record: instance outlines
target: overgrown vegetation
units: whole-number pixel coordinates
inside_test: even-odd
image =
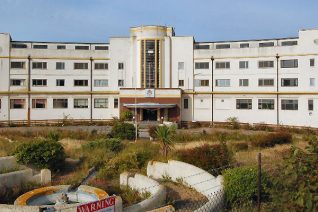
[[[136,130],[134,125],[133,124],[120,121],[115,121],[111,131],[109,135],[110,137],[122,139],[133,140],[136,138]]]
[[[179,160],[189,163],[208,171],[214,174],[215,175],[219,175],[222,170],[227,168],[228,165],[232,164],[233,160],[232,155],[225,143],[221,142],[219,144],[215,144],[211,145],[206,144],[202,146],[193,148],[191,149],[179,150],[177,153]],[[219,167],[224,167],[223,169]]]
[[[223,174],[224,180],[223,184],[224,186],[226,208],[232,208],[236,207],[240,205],[251,205],[256,202],[257,198],[257,182],[258,171],[256,167],[237,167],[225,170]],[[267,193],[270,186],[270,182],[266,173],[262,172],[261,185],[263,197],[263,202],[267,196],[268,197]]]
[[[37,168],[48,168],[54,170],[58,170],[62,168],[66,156],[65,155],[64,150],[61,144],[57,142],[43,139],[39,139],[31,143],[26,143],[21,145],[17,147],[15,154],[17,162],[25,165],[29,165],[33,166]]]
[[[290,133],[281,131],[281,132],[272,133],[266,134],[262,136],[258,137],[258,138],[251,142],[251,145],[255,147],[262,147],[260,148],[268,147],[272,147],[276,145],[283,144],[288,144],[292,143],[292,136]]]

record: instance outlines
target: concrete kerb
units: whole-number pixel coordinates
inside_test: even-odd
[[[161,185],[156,181],[146,176],[139,174],[134,174],[126,172],[125,172],[120,175],[120,185],[123,186],[128,186],[133,189],[136,190],[141,193],[149,192],[150,193],[150,197],[138,203],[123,209],[123,211],[136,212],[142,212],[155,209],[165,204],[166,196],[166,191],[165,187]]]

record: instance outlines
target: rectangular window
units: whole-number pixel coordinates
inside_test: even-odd
[[[94,101],[94,108],[108,108],[108,99],[106,98],[95,98]]]
[[[25,86],[25,79],[11,79],[10,82],[10,86]]]
[[[252,99],[236,99],[236,109],[252,109]]]
[[[11,99],[10,102],[10,109],[24,109],[25,107],[25,101],[26,103],[25,99]]]
[[[95,70],[108,70],[108,63],[95,63],[94,66]]]
[[[284,41],[280,44],[283,46],[293,46],[298,44],[298,42],[296,41]]]
[[[65,86],[65,80],[63,79],[57,79],[56,82],[56,86],[62,87]]]
[[[309,111],[313,111],[314,107],[314,105],[312,104],[314,104],[312,99],[309,99],[308,102],[308,109]]]
[[[63,62],[56,62],[56,70],[64,70],[65,68],[65,63]]]
[[[110,48],[107,46],[95,46],[95,50],[107,50]]]
[[[263,87],[270,86],[274,86],[274,79],[258,79],[258,86]]]
[[[248,61],[240,61],[239,64],[239,68],[242,69],[248,69]]]
[[[74,63],[74,68],[75,70],[88,69],[88,63]]]
[[[195,69],[209,69],[209,62],[196,62],[195,65]]]
[[[33,49],[48,49],[48,45],[39,45],[35,44],[34,46],[33,44]]]
[[[46,86],[47,86],[47,79],[33,79],[32,82],[32,86],[36,87],[37,86],[43,86],[41,87]]]
[[[40,109],[46,108],[47,102],[47,100],[45,99],[32,99],[32,108],[38,109],[42,108]]]
[[[68,99],[53,99],[53,108],[68,108]]]
[[[281,60],[281,68],[297,68],[298,66],[298,59],[294,59],[290,60]]]
[[[273,47],[274,46],[274,42],[261,42],[263,43],[259,43],[259,47]]]
[[[230,87],[230,79],[216,79],[215,82],[215,86],[218,87]]]
[[[185,98],[184,100],[183,98],[183,107],[184,109],[188,109],[189,107],[189,99]]]
[[[74,99],[74,108],[88,108],[88,99]]]
[[[226,49],[230,48],[230,44],[217,44],[215,45],[216,49]]]
[[[184,85],[184,80],[179,80],[179,87],[183,87]]]
[[[15,48],[22,49],[27,48],[27,45],[26,44],[14,43],[10,46],[13,48]]]
[[[75,46],[75,50],[89,50],[89,46]]]
[[[258,102],[258,109],[263,110],[274,110],[274,99],[259,99]]]
[[[284,110],[298,110],[298,100],[282,99],[281,102],[281,109]]]
[[[59,50],[63,50],[66,49],[66,45],[57,45],[57,49]]]
[[[178,62],[178,70],[184,70],[184,62]]]
[[[298,78],[282,78],[281,81],[281,86],[284,87],[297,87],[298,85]]]
[[[74,86],[81,86],[79,87],[84,86],[88,86],[88,80],[74,80]]]
[[[249,48],[249,43],[241,43],[240,46],[240,48]]]
[[[310,59],[310,67],[314,67],[315,65],[315,59]]]
[[[229,69],[230,67],[230,62],[216,62],[216,69]]]
[[[239,86],[241,87],[245,87],[249,86],[249,79],[239,79]]]
[[[11,62],[11,69],[25,69],[25,62]]]
[[[194,47],[194,49],[210,49],[210,46],[208,45],[203,45],[195,44]]]
[[[124,86],[124,80],[118,80],[118,86],[120,87]]]
[[[310,86],[315,86],[315,78],[310,78]]]
[[[47,69],[47,62],[33,62],[32,65],[32,69]]]
[[[258,67],[261,68],[273,68],[274,66],[274,61],[259,61],[258,63]]]
[[[108,87],[108,80],[106,79],[97,79],[99,80],[94,80],[94,87]]]
[[[123,70],[124,68],[124,63],[118,63],[118,70]]]
[[[118,98],[115,98],[114,101],[114,108],[118,108],[119,105]]]
[[[204,87],[209,86],[209,80],[199,80],[199,86],[203,86]]]

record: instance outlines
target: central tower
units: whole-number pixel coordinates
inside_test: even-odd
[[[164,76],[166,71],[170,72],[170,70],[165,70],[165,57],[171,54],[164,54],[170,52],[170,46],[165,47],[167,43],[170,43],[170,38],[175,35],[172,27],[158,26],[142,26],[131,28],[131,38],[135,41],[136,54],[134,55],[136,62],[136,77],[137,87],[144,88],[160,88],[164,87]]]

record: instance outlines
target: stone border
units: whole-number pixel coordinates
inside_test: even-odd
[[[142,212],[150,210],[152,210],[161,206],[165,203],[166,197],[166,190],[164,186],[159,184],[158,182],[146,176],[139,174],[134,174],[126,172],[125,172],[120,175],[120,185],[123,186],[128,186],[133,189],[136,190],[141,193],[148,192],[150,193],[150,197],[138,203],[128,207],[124,208],[123,211],[132,212]]]
[[[151,161],[148,163],[147,170],[147,175],[152,178],[160,180],[161,179],[168,178],[175,182],[178,182],[183,184],[194,189],[198,192],[207,197],[208,201],[207,203],[195,211],[217,211],[218,208],[222,206],[223,202],[223,198],[224,194],[222,182],[223,182],[223,178],[220,174],[218,177],[215,177],[204,170],[190,164],[185,163],[179,161],[171,160],[166,163]]]

